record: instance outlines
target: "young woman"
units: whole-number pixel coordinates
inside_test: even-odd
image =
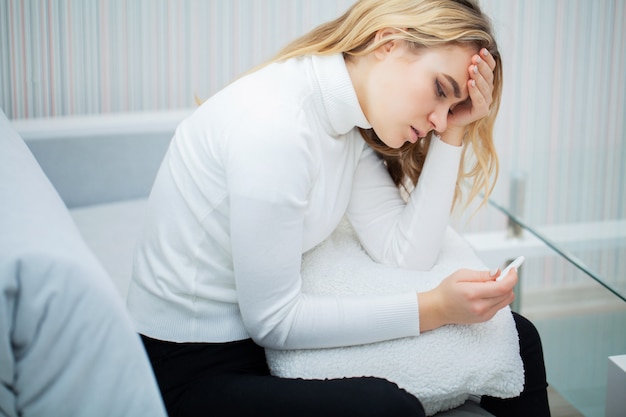
[[[207,101],[178,127],[152,189],[145,230],[137,252],[127,304],[142,336],[170,415],[364,415],[424,415],[420,401],[383,378],[353,378],[321,381],[280,379],[269,375],[263,348],[286,349],[348,346],[416,335],[449,323],[476,323],[486,321],[514,299],[515,271],[499,282],[486,271],[459,270],[430,292],[358,297],[319,297],[301,292],[300,265],[302,254],[327,238],[346,214],[364,247],[375,260],[407,268],[428,269],[435,263],[461,179],[472,179],[471,199],[482,189],[488,196],[497,161],[491,136],[503,85],[500,57],[488,20],[471,0],[361,0],[336,20],[323,25],[289,45],[270,62],[232,83]],[[527,382],[525,394],[501,406],[497,400],[485,407],[510,417],[512,408],[533,416],[548,415],[540,343],[536,332],[531,345],[539,348],[537,381]],[[473,166],[464,164],[466,151],[476,156]]]

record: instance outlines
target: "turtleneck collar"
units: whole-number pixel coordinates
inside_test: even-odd
[[[327,120],[334,134],[343,135],[347,133],[355,127],[367,129],[371,128],[361,108],[342,54],[336,54],[328,56],[312,56],[313,67],[319,84],[323,106],[325,110]]]

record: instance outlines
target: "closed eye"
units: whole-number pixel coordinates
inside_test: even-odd
[[[441,98],[445,98],[447,97],[439,80],[436,80],[435,82],[436,86],[436,90],[437,96]]]

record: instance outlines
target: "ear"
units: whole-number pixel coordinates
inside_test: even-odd
[[[394,28],[384,28],[377,31],[374,38],[374,42],[377,43],[383,42],[383,44],[376,49],[374,53],[377,58],[381,59],[399,47],[400,42],[398,39],[394,39],[394,35],[396,35],[401,32]]]

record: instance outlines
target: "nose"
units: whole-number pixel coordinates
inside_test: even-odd
[[[447,128],[447,117],[450,110],[445,106],[438,106],[429,116],[429,122],[434,130],[440,133],[444,133]]]

